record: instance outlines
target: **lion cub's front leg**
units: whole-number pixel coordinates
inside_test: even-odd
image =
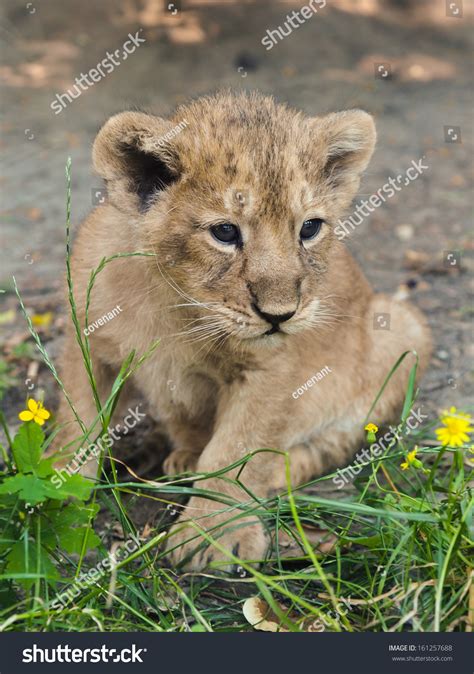
[[[163,463],[163,470],[166,475],[174,475],[189,472],[195,472],[197,467],[198,460],[204,448],[209,442],[211,435],[211,431],[209,427],[209,419],[202,422],[191,420],[184,412],[178,411],[179,412],[170,413],[166,423],[168,431],[173,443],[173,449]]]
[[[259,505],[249,494],[264,498],[285,489],[287,483],[286,470],[286,456],[281,452],[264,451],[252,455],[246,465],[231,470],[219,477],[208,478],[196,483],[196,487],[222,495],[222,501],[196,497],[191,498],[180,518],[171,531],[168,543],[169,556],[175,565],[182,562],[190,569],[198,570],[214,562],[227,570],[234,565],[231,555],[255,562],[264,559],[270,540],[259,516]],[[271,421],[263,428],[262,415],[258,414],[250,396],[242,407],[242,396],[239,404],[229,404],[228,410],[221,414],[213,436],[199,458],[196,468],[197,473],[213,473],[227,467],[252,451],[265,447],[278,447],[278,442],[270,430],[273,425]],[[295,486],[309,479],[314,474],[315,466],[311,451],[305,445],[290,449],[291,483]],[[205,535],[217,541],[217,545],[210,544]],[[237,475],[242,487],[234,482]]]

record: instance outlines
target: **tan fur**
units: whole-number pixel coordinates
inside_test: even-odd
[[[110,202],[96,209],[82,225],[73,251],[73,275],[82,324],[84,320],[85,291],[91,272],[105,255],[145,250],[154,256],[117,259],[98,275],[89,312],[91,322],[119,304],[122,312],[91,335],[92,353],[103,396],[123,359],[133,350],[143,354],[154,339],[161,338],[160,346],[133,379],[157,415],[165,421],[175,448],[165,465],[168,472],[193,468],[200,472],[215,471],[241,458],[246,451],[267,447],[289,451],[294,486],[337,466],[346,465],[363,439],[363,421],[387,373],[404,350],[416,349],[423,369],[430,355],[430,336],[424,320],[413,306],[373,292],[360,269],[332,232],[353,199],[376,142],[372,117],[358,109],[309,119],[263,96],[223,93],[182,106],[170,121],[139,113],[124,113],[111,118],[99,133],[93,149],[94,166],[107,182]],[[61,372],[85,423],[91,423],[95,416],[90,386],[70,327]],[[284,457],[260,452],[248,463],[240,479],[260,497],[285,489]],[[249,526],[225,532],[219,542],[245,559],[263,557],[267,543],[260,521],[249,518]],[[174,181],[140,205],[140,160],[145,154],[162,160]],[[402,401],[411,360],[407,359],[390,383],[370,419],[379,424],[393,419]],[[181,519],[212,514],[199,522],[215,535],[224,515],[216,515],[219,503],[193,497]],[[243,248],[221,245],[212,238],[208,227],[226,221],[241,227]],[[268,314],[297,313],[280,326],[284,334],[264,335],[270,325],[253,310],[252,303]],[[317,217],[326,221],[317,237],[301,245],[298,234],[304,220]],[[247,493],[210,478],[198,485],[247,501]],[[327,365],[331,372],[296,400],[291,393]],[[191,557],[188,565],[195,569],[226,555],[211,550]],[[391,330],[373,330],[373,316],[377,311],[391,314]],[[65,443],[79,433],[66,404],[61,409],[61,421],[71,421]],[[171,538],[170,547],[191,538],[195,531],[186,529]],[[191,552],[195,540],[172,553],[176,562]],[[158,142],[184,119],[188,125],[170,140]]]

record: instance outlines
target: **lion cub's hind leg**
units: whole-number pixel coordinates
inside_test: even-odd
[[[368,404],[372,404],[390,370],[404,352],[415,352],[418,357],[417,380],[421,375],[429,362],[432,347],[430,331],[424,316],[411,304],[382,294],[377,294],[372,298],[367,317],[367,329],[369,333],[369,351],[367,355],[366,389],[364,396]],[[409,373],[415,362],[415,354],[409,353],[392,376],[379,402],[374,410],[372,421],[379,425],[396,420],[404,400],[408,383]]]

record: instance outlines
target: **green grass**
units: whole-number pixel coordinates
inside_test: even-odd
[[[472,469],[467,448],[442,447],[435,442],[432,422],[402,436],[381,458],[369,462],[355,480],[353,491],[340,491],[331,499],[317,489],[334,476],[330,475],[268,499],[259,499],[248,491],[248,500],[237,507],[225,494],[207,492],[199,486],[205,475],[135,481],[120,479],[111,454],[111,470],[104,472],[101,459],[98,482],[82,488],[73,501],[47,498],[34,502],[18,492],[0,497],[0,629],[35,631],[251,631],[241,609],[246,598],[259,595],[269,606],[282,630],[299,631],[324,628],[334,631],[466,631],[472,623],[468,605],[473,606],[472,575],[472,497],[469,485]],[[284,533],[293,539],[298,556],[285,560],[276,544],[265,560],[241,560],[228,553],[237,572],[227,574],[216,566],[203,573],[189,573],[167,566],[163,543],[168,542],[172,513],[193,493],[214,499],[228,516],[229,526],[237,527],[248,514],[258,515],[274,540]],[[88,344],[78,320],[69,263],[70,163],[67,167],[67,270],[71,315],[97,407],[97,417],[91,429],[82,424],[82,442],[103,436],[126,381],[160,344],[152,343],[145,355],[129,354],[105,403],[99,400]],[[18,460],[18,450],[1,415],[8,446],[3,448],[4,466],[0,484],[6,481],[22,470],[43,480],[42,473]],[[54,605],[55,599],[90,569],[105,569],[66,606]],[[118,557],[114,568],[106,567],[114,526],[125,540],[133,542],[133,553]],[[219,546],[219,531],[207,530],[205,517],[194,519],[195,543]],[[335,546],[324,555],[313,549],[310,540],[314,526],[335,536]],[[71,400],[36,331],[24,312],[34,341],[64,396]],[[151,500],[159,515],[145,532],[136,524],[146,499]],[[407,382],[407,391],[401,419],[403,425],[416,399],[415,365]],[[63,524],[70,505],[83,513],[72,540]],[[416,444],[422,467],[401,471],[400,464]],[[27,447],[33,465],[49,441],[37,438],[38,445]],[[252,453],[214,476],[225,484],[229,470],[253,460]],[[88,304],[97,274],[115,258],[105,259],[90,277]],[[11,563],[13,546],[21,540],[15,564]],[[398,368],[401,358],[387,378]]]

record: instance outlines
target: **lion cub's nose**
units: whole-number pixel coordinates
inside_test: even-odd
[[[281,314],[272,314],[262,311],[256,304],[252,304],[253,308],[258,315],[268,322],[274,327],[276,327],[280,324],[288,320],[295,314],[296,310],[289,312]]]

